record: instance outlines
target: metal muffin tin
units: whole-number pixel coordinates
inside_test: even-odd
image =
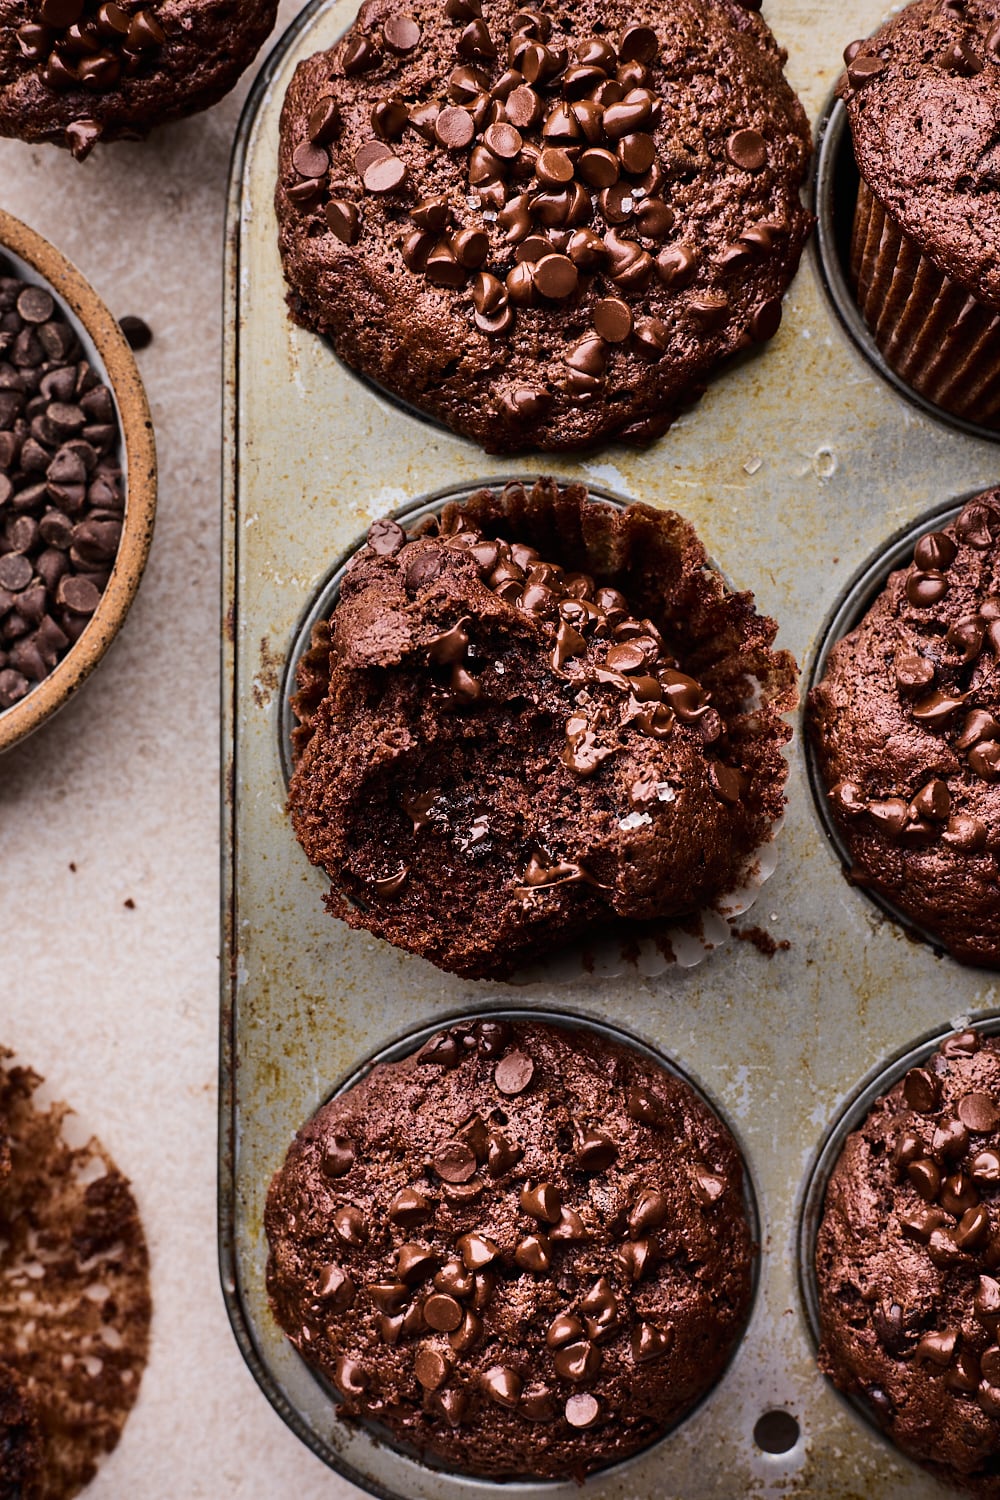
[[[661,1444],[586,1483],[595,1500],[807,1495],[822,1500],[930,1500],[942,1487],[890,1448],[819,1375],[800,1290],[799,1246],[805,1188],[828,1129],[866,1077],[919,1038],[998,1009],[996,975],[961,967],[910,936],[845,879],[812,797],[800,735],[790,748],[789,804],[776,871],[745,921],[792,945],[769,959],[750,942],[731,942],[694,970],[520,988],[465,982],[329,919],[320,903],[323,883],[294,842],[283,809],[281,678],[298,623],[333,566],[377,517],[449,487],[549,472],[683,512],[736,588],[751,588],[803,668],[803,681],[853,578],[898,533],[946,503],[997,481],[1000,448],[904,397],[848,333],[826,285],[815,240],[786,301],[783,328],[759,356],[733,364],[662,440],[643,452],[610,446],[588,454],[498,459],[398,406],[339,363],[326,343],[287,321],[272,202],[280,105],[296,62],[333,42],[354,16],[355,0],[312,0],[264,66],[238,134],[231,186],[227,267],[224,714],[224,949],[221,1022],[220,1255],[225,1293],[239,1345],[272,1404],[324,1461],[374,1494],[424,1500],[486,1494],[491,1486],[423,1468],[336,1419],[333,1401],[283,1338],[267,1308],[262,1217],[267,1186],[295,1131],[346,1076],[405,1034],[479,1007],[565,1008],[619,1028],[675,1061],[715,1102],[741,1139],[762,1216],[759,1288],[750,1323],[725,1377],[698,1410]],[[845,0],[836,13],[802,0],[769,0],[766,17],[789,54],[788,74],[814,120],[826,111],[844,44],[878,25],[884,0]],[[766,1453],[753,1439],[759,1418],[775,1409],[793,1414],[801,1436],[785,1453]],[[504,1485],[520,1497],[577,1495],[575,1484]]]

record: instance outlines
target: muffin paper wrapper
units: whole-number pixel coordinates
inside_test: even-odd
[[[893,370],[919,394],[951,414],[986,427],[1000,429],[1000,314],[976,301],[968,292],[945,276],[909,237],[902,232],[862,180],[858,190],[851,249],[851,274],[858,306],[882,354]]]

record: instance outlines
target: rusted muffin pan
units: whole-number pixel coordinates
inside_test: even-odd
[[[287,711],[283,675],[306,613],[371,521],[441,494],[544,472],[683,513],[737,588],[751,588],[810,682],[834,634],[843,633],[896,556],[885,548],[996,481],[996,441],[928,412],[879,369],[832,299],[823,239],[814,240],[787,299],[782,329],[761,356],[732,366],[662,440],[643,452],[611,447],[594,453],[504,462],[400,407],[341,365],[324,342],[287,321],[272,202],[280,104],[296,61],[333,42],[354,17],[354,2],[314,3],[303,10],[264,68],[242,123],[231,182],[227,273],[224,717],[224,859],[220,1251],[224,1288],[238,1343],[273,1406],[326,1463],[373,1494],[414,1499],[479,1493],[481,1482],[424,1468],[336,1419],[333,1402],[281,1335],[269,1312],[264,1281],[263,1197],[295,1131],[366,1060],[456,1015],[497,1007],[570,1011],[669,1057],[711,1100],[739,1138],[759,1205],[761,1247],[757,1296],[745,1335],[721,1384],[671,1436],[625,1466],[588,1479],[588,1494],[730,1500],[734,1494],[931,1500],[941,1486],[896,1454],[817,1372],[800,1250],[826,1155],[823,1142],[866,1076],[924,1036],[997,1010],[994,976],[958,965],[912,936],[842,875],[798,732],[790,750],[789,803],[776,870],[741,926],[757,929],[688,971],[578,975],[569,988],[544,979],[519,988],[462,981],[329,919],[321,907],[322,882],[297,847],[284,814]],[[845,43],[879,24],[882,0],[848,0],[835,17],[772,0],[767,19],[790,57],[789,72],[814,120],[827,110]],[[512,1484],[518,1496],[577,1494],[575,1484]],[[828,191],[821,171],[816,206]]]

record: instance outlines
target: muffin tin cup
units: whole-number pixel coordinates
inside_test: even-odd
[[[523,476],[527,463],[488,459],[471,443],[408,414],[355,376],[320,339],[288,323],[272,202],[281,99],[297,60],[331,44],[354,18],[355,0],[310,0],[264,66],[240,129],[231,184],[226,299],[225,635],[223,705],[224,956],[221,988],[220,1255],[225,1296],[237,1339],[266,1394],[329,1465],[374,1494],[390,1492],[376,1452],[352,1445],[328,1398],[273,1323],[264,1286],[263,1198],[294,1134],[340,1079],[401,1035],[480,1006],[510,1006],[511,990],[459,980],[327,917],[320,884],[288,828],[280,753],[281,678],[303,607],[375,519],[420,496]],[[514,992],[523,1009],[563,1009],[616,1027],[671,1058],[708,1093],[737,1132],[758,1196],[762,1244],[754,1313],[720,1387],[671,1436],[630,1463],[587,1480],[590,1500],[732,1500],[732,1496],[940,1500],[941,1486],[901,1458],[844,1404],[820,1374],[800,1298],[798,1241],[802,1186],[823,1134],[865,1075],[919,1036],[996,1007],[995,977],[960,966],[909,936],[846,880],[819,818],[799,734],[790,749],[789,799],[777,867],[749,919],[753,941],[731,942],[697,968],[611,978],[584,972],[570,990],[547,977]],[[996,484],[997,444],[917,405],[863,355],[831,302],[814,242],[786,301],[782,328],[760,357],[731,366],[661,441],[644,451],[616,447],[544,460],[545,472],[684,514],[737,589],[753,589],[759,609],[780,622],[778,644],[809,663],[846,585],[891,537],[955,496]],[[819,118],[841,68],[840,47],[878,24],[885,0],[850,0],[822,26],[794,0],[769,0],[768,16],[809,112]],[[437,1500],[442,1475],[414,1464],[407,1467],[408,1500]],[[461,1481],[463,1494],[495,1492],[485,1481]]]
[[[922,410],[966,433],[1000,442],[1000,420],[992,427],[971,419],[981,402],[977,384],[970,394],[959,351],[976,342],[981,346],[980,360],[994,375],[1000,360],[1000,334],[994,326],[997,316],[978,310],[962,313],[968,300],[949,284],[883,214],[860,180],[853,150],[848,114],[842,102],[832,99],[819,125],[813,188],[817,220],[816,239],[825,287],[839,318],[862,354],[883,378]],[[915,355],[916,332],[933,316],[937,330],[930,329]],[[948,338],[960,313],[966,318],[961,341]],[[860,302],[853,289],[861,272]]]
[[[738,1134],[703,1088],[672,1059],[619,1028],[564,1009],[543,1010],[489,1005],[441,1017],[402,1035],[359,1064],[352,1073],[333,1088],[323,1103],[352,1089],[376,1065],[401,1061],[415,1052],[442,1029],[483,1019],[550,1024],[564,1029],[588,1031],[599,1038],[628,1048],[686,1085],[734,1136],[743,1167],[743,1202],[752,1244],[760,1245],[760,1222],[754,1185]],[[361,1471],[378,1468],[382,1488],[371,1490],[392,1500],[408,1500],[430,1473],[437,1477],[441,1498],[483,1491],[491,1483],[482,1477],[455,1472],[433,1458],[422,1461],[414,1451],[398,1441],[388,1428],[374,1422],[352,1423],[351,1448],[362,1448]],[[718,1397],[726,1376],[725,1369],[718,1380],[684,1416],[644,1449],[599,1471],[602,1480],[628,1485],[632,1472],[655,1455],[655,1450],[706,1405]],[[503,1489],[528,1499],[554,1500],[561,1495],[579,1494],[578,1483],[525,1477],[503,1481]],[[319,1391],[325,1415],[340,1405],[341,1398],[333,1387],[293,1351],[294,1361]],[[317,1433],[297,1409],[280,1411],[296,1433],[323,1456],[324,1432]],[[752,1314],[758,1284],[759,1250],[753,1260],[747,1322]],[[737,1353],[743,1332],[737,1333],[727,1367]]]
[[[139,585],[144,570],[152,538],[157,495],[156,460],[152,423],[145,392],[131,351],[114,317],[76,268],[36,232],[0,209],[0,261],[6,259],[18,277],[49,289],[71,320],[87,357],[114,395],[122,437],[122,465],[126,499],[122,534],[113,569],[99,603],[85,630],[49,675],[12,706],[0,712],[0,754],[34,731],[69,700],[99,663],[123,623]]]
[[[784,819],[774,822],[769,838],[744,860],[736,885],[690,915],[661,925],[655,936],[616,938],[613,931],[587,940],[583,945],[578,941],[517,972],[510,981],[513,985],[546,982],[567,984],[585,974],[615,979],[635,972],[654,978],[675,965],[685,970],[697,966],[731,938],[731,924],[751,910],[764,884],[773,874],[780,856],[776,841]],[[294,769],[293,731],[297,723],[292,704],[299,662],[310,648],[315,625],[330,618],[338,602],[342,579],[365,541],[363,537],[335,563],[307,605],[290,642],[280,686],[279,753],[286,791]],[[512,478],[508,475],[422,497],[392,512],[393,518],[412,536],[450,503],[462,503],[479,489],[502,489]],[[630,502],[593,484],[589,489],[590,498],[621,510]],[[522,480],[528,488],[539,476],[525,475]],[[323,890],[327,889],[327,878],[320,872]],[[724,572],[712,564],[724,582]]]
[[[948,1036],[972,1024],[982,1034],[992,1037],[1000,1036],[1000,1017],[994,1013],[983,1016],[957,1016],[947,1025],[921,1037],[899,1053],[870,1072],[846,1101],[839,1116],[832,1122],[816,1153],[803,1185],[798,1222],[798,1265],[800,1296],[810,1334],[817,1351],[822,1339],[819,1292],[815,1265],[818,1234],[823,1215],[828,1184],[849,1136],[863,1125],[876,1103],[894,1087],[911,1068],[921,1067]],[[860,1397],[838,1393],[839,1399],[862,1418],[888,1447],[892,1446],[879,1427],[869,1406]]]

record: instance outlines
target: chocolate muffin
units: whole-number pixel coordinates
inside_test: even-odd
[[[277,0],[109,0],[0,0],[0,134],[69,147],[77,159],[84,160],[98,140],[143,139],[154,126],[206,109],[230,91],[276,23]]]
[[[39,1433],[37,1415],[23,1382],[14,1370],[0,1361],[0,1500],[41,1500],[40,1480],[41,1466]]]
[[[332,880],[327,904],[332,914],[465,977],[499,977],[604,923],[631,935],[704,907],[753,878],[756,855],[783,811],[784,744],[790,733],[780,714],[795,702],[795,665],[787,653],[771,651],[776,624],[754,613],[752,595],[729,593],[690,526],[678,515],[637,504],[624,510],[589,500],[585,488],[539,480],[530,493],[518,482],[449,506],[410,541],[394,520],[376,522],[347,573],[332,620],[320,624],[298,670],[296,764],[288,799],[294,830],[306,853]]]
[[[866,41],[852,43],[844,53],[848,69],[837,87],[847,108],[861,180],[852,244],[852,271],[859,306],[887,362],[915,390],[955,415],[992,428],[1000,427],[1000,267],[994,248],[1000,240],[1000,150],[995,129],[1000,105],[1000,14],[992,0],[915,0]]]
[[[614,438],[643,443],[661,435],[723,359],[773,336],[812,221],[799,198],[811,146],[806,115],[781,73],[784,56],[751,0],[680,0],[649,15],[620,0],[578,0],[551,13],[497,0],[418,0],[402,14],[390,0],[366,0],[353,27],[335,47],[298,65],[282,113],[276,207],[292,317],[328,336],[347,363],[491,452],[577,448]]]
[[[378,1065],[358,1084],[326,1105],[298,1135],[268,1194],[265,1222],[271,1250],[266,1277],[275,1316],[305,1360],[337,1387],[343,1415],[377,1421],[415,1452],[455,1470],[499,1479],[513,1476],[578,1477],[637,1452],[676,1423],[717,1381],[744,1324],[751,1299],[753,1247],[746,1217],[739,1152],[727,1129],[689,1086],[634,1051],[583,1029],[485,1020],[454,1026],[399,1063]]]
[[[822,682],[809,694],[808,721],[820,773],[828,789],[829,807],[853,860],[852,878],[888,897],[898,909],[965,963],[995,966],[1000,962],[1000,578],[1000,491],[991,489],[967,504],[953,523],[918,540],[910,566],[893,573],[862,622],[831,651]]]
[[[820,1365],[841,1390],[860,1399],[894,1444],[943,1479],[984,1496],[1000,1497],[1000,1346],[1000,1044],[972,1030],[952,1035],[923,1066],[913,1068],[876,1105],[861,1128],[849,1136],[829,1183],[817,1242],[816,1267],[822,1330]]]

